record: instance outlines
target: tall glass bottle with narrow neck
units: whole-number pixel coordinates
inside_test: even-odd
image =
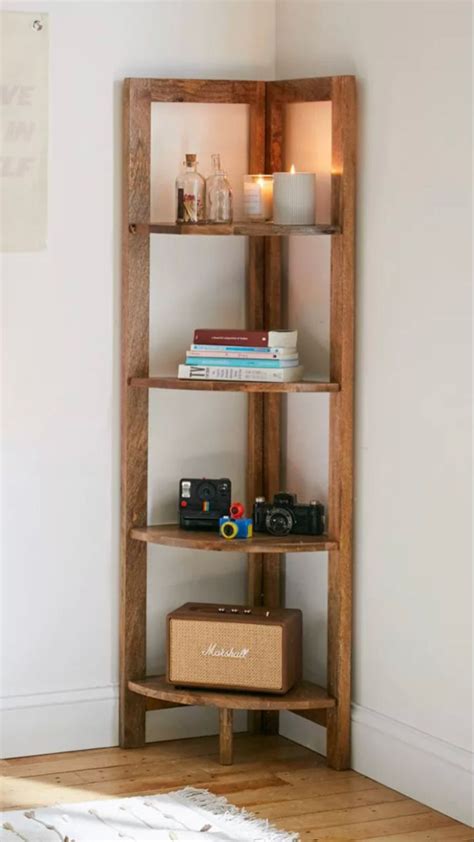
[[[205,221],[205,181],[203,177],[197,170],[197,155],[188,153],[185,157],[184,166],[184,171],[176,178],[176,221],[183,223],[196,223]]]
[[[232,222],[233,213],[232,200],[232,190],[226,174],[221,167],[220,154],[216,154],[211,155],[212,167],[212,172],[206,181],[206,213],[207,221],[213,223],[228,223]]]

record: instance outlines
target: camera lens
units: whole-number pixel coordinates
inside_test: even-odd
[[[198,498],[202,501],[209,501],[214,499],[216,492],[215,486],[211,485],[212,484],[206,482],[202,482],[198,488]]]
[[[220,532],[222,536],[227,539],[231,539],[235,538],[238,532],[238,528],[236,523],[232,521],[228,521],[223,523],[220,528]]]
[[[286,535],[290,533],[293,525],[293,518],[291,512],[284,509],[274,508],[267,513],[266,518],[266,528],[269,533],[276,536]]]

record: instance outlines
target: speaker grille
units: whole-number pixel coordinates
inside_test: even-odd
[[[282,626],[251,623],[232,623],[171,619],[169,631],[169,680],[173,683],[191,683],[214,686],[280,690],[282,686]],[[231,651],[242,656],[238,657],[232,656]]]

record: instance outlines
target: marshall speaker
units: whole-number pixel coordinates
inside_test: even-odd
[[[300,610],[196,603],[187,603],[167,616],[167,681],[175,685],[284,694],[301,678],[302,664],[302,614]]]

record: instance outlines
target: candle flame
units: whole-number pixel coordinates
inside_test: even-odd
[[[295,167],[293,163],[290,168],[290,172],[291,174],[295,174]]]
[[[264,179],[261,177],[259,177],[257,181],[257,184],[262,187],[264,184]]]

